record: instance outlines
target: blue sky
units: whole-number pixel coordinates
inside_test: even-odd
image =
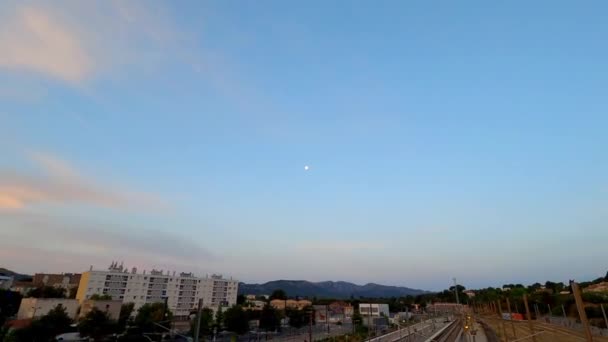
[[[608,85],[606,4],[551,1],[490,3],[482,1],[287,2],[283,1],[71,2],[7,2],[0,4],[0,257],[4,266],[23,271],[83,271],[91,265],[100,268],[119,258],[129,266],[223,273],[248,282],[281,279],[342,280],[402,285],[435,290],[446,288],[455,276],[468,288],[506,283],[595,278],[605,273],[608,190],[606,91]]]

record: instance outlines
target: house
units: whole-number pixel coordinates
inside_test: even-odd
[[[334,323],[346,321],[352,317],[354,311],[352,306],[345,302],[340,301],[336,301],[327,305],[316,305],[314,306],[316,318],[316,322],[327,322]]]
[[[262,310],[266,304],[266,302],[258,300],[249,300],[244,303],[243,308],[245,310],[254,310],[259,311],[257,310]]]
[[[11,276],[4,276],[0,275],[0,289],[4,289],[7,290],[11,288],[14,280],[15,279]]]
[[[359,312],[361,315],[363,320],[363,324],[367,326],[374,326],[385,325],[388,323],[387,320],[390,314],[388,304],[370,303],[359,303]]]
[[[301,310],[312,305],[312,302],[308,300],[301,300],[285,299],[287,300],[279,299],[275,299],[270,301],[270,305],[274,308],[278,310],[282,310],[286,309],[284,308]]]
[[[17,315],[17,319],[30,319],[43,316],[49,313],[50,311],[58,306],[65,308],[67,315],[72,319],[76,318],[79,305],[78,301],[74,299],[56,298],[22,298],[20,306]]]

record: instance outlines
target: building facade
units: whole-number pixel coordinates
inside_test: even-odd
[[[312,306],[312,302],[308,300],[297,300],[289,299],[285,300],[281,299],[274,299],[270,301],[270,306],[271,306],[275,309],[279,310],[283,310],[286,309],[284,308],[301,310],[307,307]]]
[[[388,323],[388,319],[390,315],[389,308],[388,304],[366,303],[359,303],[359,312],[362,316],[363,324],[367,326],[375,326],[384,325]]]
[[[90,270],[82,274],[76,298],[81,303],[96,294],[111,296],[113,300],[119,300],[125,303],[134,302],[134,314],[142,305],[149,303],[165,302],[176,318],[188,317],[192,311],[198,308],[199,299],[203,299],[203,306],[214,309],[224,306],[231,306],[237,303],[238,281],[224,278],[220,275],[202,278],[196,277],[191,273],[175,273],[153,270],[149,273],[137,273],[137,269],[133,268],[130,272],[121,265],[114,263],[106,270]]]
[[[78,311],[79,305],[78,301],[74,299],[56,298],[23,298],[20,305],[17,315],[17,319],[30,319],[40,317],[46,315],[53,309],[58,306],[65,308],[67,314],[71,319],[75,319]]]
[[[80,280],[81,274],[68,273],[58,274],[36,273],[33,277],[33,285],[38,286],[50,286],[58,288],[63,288],[69,290],[73,288],[78,287]]]

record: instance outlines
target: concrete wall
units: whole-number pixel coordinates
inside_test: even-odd
[[[54,298],[23,298],[17,315],[17,319],[22,319],[40,317],[45,315],[54,308],[59,305],[63,306],[66,310],[66,312],[70,318],[75,319],[78,311],[79,305],[78,301],[74,299]]]
[[[118,320],[121,311],[122,301],[118,300],[84,300],[81,306],[79,317],[82,318],[88,314],[94,307],[101,311],[108,313],[109,317],[113,320]]]

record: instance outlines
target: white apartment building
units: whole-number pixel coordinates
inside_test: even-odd
[[[378,317],[382,316],[389,317],[389,308],[388,304],[366,303],[359,303],[359,312],[364,318],[368,316],[374,317]]]
[[[189,316],[192,310],[198,309],[199,298],[203,300],[203,306],[215,309],[221,306],[233,306],[236,302],[238,287],[238,280],[225,279],[220,275],[202,278],[196,277],[191,273],[175,273],[153,270],[149,273],[137,273],[137,269],[133,268],[130,272],[120,264],[113,263],[107,270],[90,270],[82,274],[76,298],[81,303],[95,294],[112,296],[112,300],[120,300],[124,303],[134,302],[134,314],[143,304],[167,301],[167,305],[176,317],[184,318]]]

